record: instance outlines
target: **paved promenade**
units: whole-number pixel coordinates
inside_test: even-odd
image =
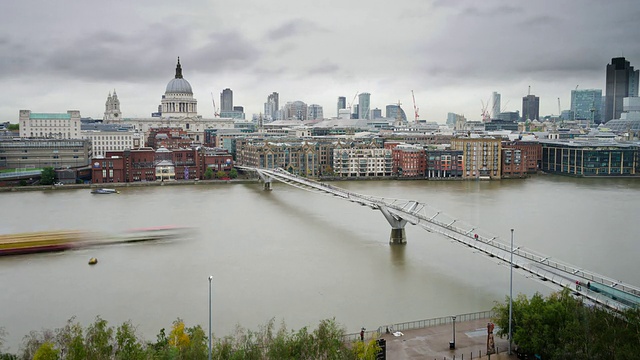
[[[383,334],[382,338],[386,340],[386,358],[390,360],[403,360],[418,359],[431,360],[454,359],[489,359],[486,353],[487,345],[487,325],[488,319],[456,322],[455,350],[449,350],[449,343],[453,337],[452,324],[440,325],[419,329],[403,331],[403,336],[396,337],[392,334]],[[500,338],[494,335],[494,340],[498,353],[490,355],[490,359],[517,359],[514,350],[512,356],[508,356],[508,341],[504,338]]]

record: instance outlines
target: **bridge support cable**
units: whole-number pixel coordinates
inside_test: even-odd
[[[511,249],[509,244],[501,242],[498,237],[481,232],[478,228],[448,216],[417,201],[382,198],[355,193],[344,189],[291,174],[282,169],[262,169],[238,167],[243,170],[255,171],[267,183],[274,179],[304,190],[332,195],[374,209],[380,210],[392,228],[390,239],[390,244],[407,244],[405,225],[408,223],[419,226],[428,231],[439,234],[488,256],[513,265],[518,271],[530,274],[534,279],[563,288],[570,288],[574,294],[582,296],[592,302],[617,311],[632,307],[638,308],[640,304],[640,288],[564,263],[559,262],[550,257],[520,247]],[[513,253],[513,262],[511,262],[511,253]]]

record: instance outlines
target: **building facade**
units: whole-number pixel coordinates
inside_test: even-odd
[[[546,172],[576,176],[638,176],[638,145],[620,143],[612,141],[608,142],[575,139],[573,140],[541,140],[542,150],[542,170]]]
[[[571,114],[574,118],[570,120],[587,120],[591,124],[599,124],[603,121],[600,112],[602,96],[602,90],[598,89],[585,89],[583,90],[571,90]]]
[[[623,56],[616,58],[612,58],[611,63],[606,65],[606,78],[605,107],[604,122],[614,119],[619,119],[623,109],[623,98],[628,97],[638,96],[638,84],[640,71],[635,69]]]
[[[76,139],[80,138],[81,126],[81,119],[80,112],[76,110],[70,110],[65,113],[33,113],[29,110],[19,110],[19,118],[20,138],[27,138],[62,139]]]
[[[539,97],[532,95],[528,95],[522,98],[522,121],[531,120],[539,120]]]
[[[426,155],[427,159],[427,173],[426,177],[430,179],[462,178],[464,173],[464,159],[463,152],[459,150],[429,150]]]
[[[233,91],[229,88],[224,88],[220,95],[220,102],[221,110],[220,108],[221,113],[224,112],[229,112],[233,111]]]
[[[337,102],[337,117],[340,117],[340,110],[342,109],[346,109],[346,97],[342,96],[339,96]]]
[[[276,92],[271,93],[273,94],[268,95],[265,105],[264,113],[266,118],[270,121],[276,120],[278,119],[279,101],[279,94]]]
[[[308,110],[307,119],[312,120],[322,120],[323,118],[323,107],[317,104],[311,104],[308,106]]]
[[[92,151],[91,140],[87,139],[18,139],[14,140],[4,140],[0,141],[0,168],[37,168],[52,167],[56,169],[69,167],[74,168],[87,166],[93,156]]]
[[[358,119],[365,119],[369,120],[371,119],[370,115],[371,103],[371,94],[369,93],[360,93],[358,96],[359,101],[358,102]]]
[[[426,152],[423,147],[419,146],[404,144],[398,144],[392,148],[392,156],[393,160],[392,175],[396,176],[399,178],[424,178],[427,170],[427,163]],[[387,144],[385,142],[385,148],[387,148]]]
[[[464,167],[463,178],[497,179],[501,179],[501,139],[499,138],[476,136],[478,137],[456,137],[451,140],[451,149],[462,151],[464,159]]]
[[[392,150],[383,148],[335,148],[333,156],[333,168],[335,176],[342,177],[356,178],[367,177],[389,177],[392,175],[393,165]]]

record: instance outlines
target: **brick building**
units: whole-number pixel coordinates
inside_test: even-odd
[[[207,168],[212,168],[213,172],[222,171],[228,173],[233,167],[233,160],[231,154],[223,150],[219,149],[201,147],[186,149],[176,149],[172,150],[162,147],[156,150],[148,148],[120,151],[107,152],[106,156],[92,159],[92,183],[114,183],[148,181],[173,181],[178,180],[201,179]]]

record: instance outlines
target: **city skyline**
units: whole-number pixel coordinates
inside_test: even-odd
[[[277,5],[248,0],[234,3],[206,3],[191,1],[178,5],[162,1],[111,4],[108,12],[94,4],[64,0],[57,3],[8,1],[2,4],[0,77],[6,85],[1,90],[0,121],[17,122],[20,109],[60,113],[78,109],[84,117],[102,118],[106,96],[116,88],[124,117],[149,117],[157,108],[167,82],[174,76],[175,60],[180,56],[184,77],[190,82],[199,105],[198,114],[206,118],[214,117],[210,93],[219,94],[227,87],[233,90],[236,103],[243,105],[248,118],[263,111],[269,93],[278,92],[280,105],[298,100],[323,106],[325,117],[334,117],[337,97],[345,96],[347,104],[357,104],[359,93],[371,93],[370,110],[401,102],[404,110],[412,109],[412,89],[423,120],[445,122],[449,112],[465,115],[468,120],[481,120],[482,102],[489,102],[494,91],[500,94],[504,111],[521,111],[522,99],[529,91],[540,98],[540,116],[558,113],[558,97],[564,111],[570,108],[572,89],[605,89],[606,67],[612,58],[624,56],[635,68],[640,67],[640,51],[634,38],[640,31],[640,8],[635,1],[563,3],[548,0],[530,3],[440,1],[409,1],[389,7],[386,2],[372,1],[364,7],[338,1],[308,6],[304,14],[290,10],[300,3],[284,0]],[[517,50],[524,44],[531,53],[524,54]],[[499,45],[504,51],[494,51]]]

